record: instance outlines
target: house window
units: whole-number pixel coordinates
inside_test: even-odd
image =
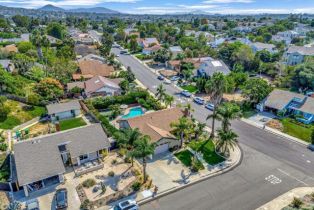
[[[87,154],[79,156],[80,160],[80,161],[88,159],[88,155]]]

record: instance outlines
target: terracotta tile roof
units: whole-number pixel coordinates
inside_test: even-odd
[[[73,79],[76,80],[81,78],[82,75],[85,79],[94,77],[95,76],[101,76],[108,77],[114,70],[114,68],[113,67],[96,60],[84,60],[79,62],[80,73],[74,74],[73,75]]]
[[[179,108],[171,108],[150,113],[140,116],[128,119],[127,120],[128,123],[131,128],[137,128],[141,131],[140,132],[146,135],[150,136],[152,141],[155,142],[159,141],[162,138],[176,138],[170,133],[173,129],[170,125],[171,123],[179,120],[179,118],[183,116],[183,111]]]
[[[8,45],[3,48],[4,51],[8,53],[13,52],[17,53],[18,52],[18,48],[13,44],[12,45]]]

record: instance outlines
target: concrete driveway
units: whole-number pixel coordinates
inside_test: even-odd
[[[65,174],[65,178],[67,181],[63,184],[58,184],[54,185],[33,193],[31,193],[29,197],[25,197],[23,191],[16,192],[14,196],[15,199],[25,205],[25,202],[32,199],[37,199],[39,202],[40,209],[49,210],[55,210],[55,202],[54,197],[56,190],[62,188],[66,188],[68,192],[67,194],[68,196],[68,209],[75,210],[75,209],[79,209],[81,203],[77,194],[76,189],[77,184],[73,179],[74,175],[74,171],[69,173]]]
[[[276,116],[271,113],[265,112],[260,112],[254,115],[249,118],[247,118],[257,124],[262,125],[264,125],[271,120],[276,118]]]
[[[161,192],[172,188],[184,183],[188,182],[188,179],[190,175],[190,173],[189,169],[182,165],[180,161],[174,157],[176,156],[169,152],[154,156],[153,159],[149,160],[147,164],[147,172],[152,179],[153,179],[153,183],[160,189],[157,191]]]

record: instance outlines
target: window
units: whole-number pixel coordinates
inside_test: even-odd
[[[79,156],[80,160],[80,161],[88,159],[88,155],[87,154]]]

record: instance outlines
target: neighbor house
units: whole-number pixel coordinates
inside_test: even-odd
[[[271,53],[275,53],[277,52],[276,47],[275,45],[271,44],[264,43],[258,42],[254,42],[256,43],[252,43],[251,46],[252,49],[254,53],[264,50],[265,50]]]
[[[80,115],[81,113],[81,108],[80,104],[77,100],[73,100],[73,101],[66,102],[64,103],[60,103],[50,104],[46,106],[50,119],[52,122],[61,120],[65,119],[74,118]]]
[[[182,60],[174,60],[168,61],[166,62],[166,66],[167,68],[178,72],[179,73],[180,73],[181,65],[184,63],[192,63],[195,69],[199,68],[201,64],[201,63],[212,59],[209,57],[200,57],[198,58],[185,58],[185,59],[181,61]]]
[[[273,39],[271,40],[279,42],[284,41],[285,43],[285,44],[289,45],[293,39],[300,36],[300,34],[298,32],[291,30],[287,31],[279,32],[271,38]]]
[[[86,126],[47,135],[25,140],[14,144],[13,154],[15,171],[13,180],[19,188],[24,190],[25,196],[29,196],[33,192],[47,188],[49,186],[55,185],[64,182],[64,174],[67,168],[73,168],[75,173],[79,175],[102,168],[103,164],[98,160],[101,156],[103,150],[108,150],[110,143],[100,123]]]
[[[301,116],[296,119],[299,121],[306,124],[314,123],[314,98],[306,96],[301,94],[283,90],[275,89],[259,104],[258,103],[257,108],[261,111],[269,111],[278,114],[286,116],[287,115],[296,115]]]
[[[18,49],[15,44],[10,44],[12,45],[6,45],[5,47],[1,48],[1,51],[8,54],[11,53],[17,53],[18,51]]]
[[[142,54],[146,55],[150,55],[156,52],[162,48],[161,45],[154,45],[152,46],[143,48],[142,53]]]
[[[194,73],[195,76],[200,77],[209,77],[213,75],[214,73],[218,73],[219,72],[224,74],[225,75],[229,74],[230,72],[229,67],[221,60],[215,60],[211,58],[210,60],[205,61],[201,63],[199,67]]]
[[[304,62],[306,57],[310,57],[314,56],[314,47],[312,46],[308,47],[300,46],[290,46],[286,52],[284,54],[284,58],[287,65],[297,65]]]
[[[154,154],[158,154],[166,152],[170,149],[179,147],[180,141],[170,132],[174,129],[171,127],[171,123],[178,121],[183,115],[182,109],[176,108],[168,109],[157,111],[145,114],[137,117],[126,119],[119,120],[120,128],[131,128],[133,129],[138,128],[141,133],[150,137],[152,142],[156,144],[155,150]]]
[[[87,97],[100,96],[109,96],[120,95],[122,90],[121,89],[119,85],[121,81],[120,79],[110,79],[100,76],[94,76],[94,77],[86,81],[82,81],[69,83],[68,82],[67,87],[69,91],[75,87],[77,87],[83,90],[84,94]]]
[[[138,38],[137,41],[138,45],[143,48],[147,48],[152,46],[155,45],[159,45],[159,43],[157,39],[155,38],[143,38],[145,39]]]
[[[104,63],[106,62],[106,59],[104,57],[94,54],[88,54],[84,56],[83,57],[78,59],[78,63],[79,62],[86,60],[96,60],[101,62]]]
[[[74,46],[74,50],[77,56],[82,57],[83,57],[89,54],[98,54],[98,52],[97,47],[93,45],[94,46],[90,46],[82,44],[77,44]]]
[[[79,72],[73,74],[72,76],[73,80],[81,80],[82,78],[85,79],[89,79],[95,76],[101,76],[106,77],[110,76],[113,71],[114,73],[114,69],[113,66],[109,65],[98,60],[80,60],[82,61],[78,61],[79,68]]]
[[[169,47],[169,51],[171,52],[173,58],[176,58],[178,54],[183,53],[183,51],[181,47],[179,46],[171,46],[173,47]]]

